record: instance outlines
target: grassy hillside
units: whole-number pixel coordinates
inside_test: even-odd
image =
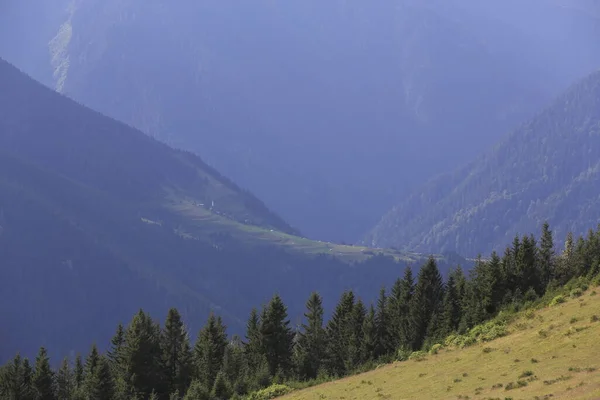
[[[559,237],[564,237],[569,230],[578,234],[599,223],[600,203],[595,188],[600,180],[600,81],[600,72],[596,72],[576,84],[535,117],[523,124],[492,149],[457,171],[443,175],[429,182],[387,213],[363,242],[383,247],[398,246],[416,251],[455,251],[466,256],[475,256],[492,248],[501,251],[518,234],[534,231],[547,219]]]
[[[381,367],[370,372],[296,392],[281,398],[289,400],[327,399],[332,400],[411,399],[600,399],[600,361],[597,356],[598,336],[600,332],[600,289],[593,288],[577,298],[568,298],[566,303],[522,313],[508,325],[508,335],[490,342],[481,343],[465,348],[445,348],[435,355],[429,354],[419,361],[411,360]]]

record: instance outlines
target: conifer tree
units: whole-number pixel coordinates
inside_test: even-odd
[[[381,288],[377,302],[375,318],[376,332],[376,337],[375,358],[388,354],[394,350],[389,346],[393,343],[390,337],[389,327],[390,319],[388,315],[388,300],[386,294],[385,288]]]
[[[306,304],[305,321],[302,325],[300,335],[297,343],[296,350],[297,367],[299,376],[303,379],[312,379],[316,378],[321,367],[321,362],[324,357],[325,349],[325,331],[323,325],[324,311],[321,296],[314,291],[310,296]]]
[[[355,303],[355,297],[353,291],[348,291],[343,293],[339,302],[335,309],[333,314],[328,323],[326,329],[326,351],[325,366],[329,374],[335,376],[343,376],[347,372],[346,367],[346,360],[348,360],[348,344],[353,331],[351,324],[353,311]]]
[[[62,362],[60,367],[56,376],[57,396],[58,400],[71,400],[74,398],[75,390],[75,383],[73,374],[70,368],[69,362],[66,357]]]
[[[447,283],[443,303],[443,310],[440,334],[442,338],[447,336],[456,330],[457,330],[460,322],[461,314],[461,308],[456,287],[455,278],[453,275],[449,275]]]
[[[367,314],[367,311],[361,299],[358,299],[353,308],[350,322],[351,334],[348,344],[348,356],[346,368],[351,371],[356,368],[366,361],[364,355],[364,325]]]
[[[374,360],[375,356],[375,349],[377,342],[377,336],[375,318],[375,309],[373,305],[371,305],[368,312],[365,317],[363,324],[363,328],[362,355],[362,360],[366,362]]]
[[[212,400],[211,397],[210,392],[200,381],[194,380],[191,384],[183,398],[185,400]]]
[[[548,222],[544,222],[542,229],[542,233],[539,252],[540,260],[540,278],[543,289],[545,288],[553,278],[554,272],[554,258],[555,254],[554,247],[553,233],[550,229]]]
[[[126,330],[125,335],[125,344],[122,351],[125,381],[136,397],[148,398],[154,390],[160,394],[166,393],[165,384],[165,370],[162,355],[160,327],[141,309],[133,318]]]
[[[275,295],[264,310],[260,328],[261,341],[266,358],[269,365],[270,375],[275,376],[278,372],[286,376],[291,372],[292,362],[293,340],[294,335],[290,327],[290,322],[288,319],[287,308],[279,295]]]
[[[125,345],[125,331],[123,325],[119,323],[117,330],[115,334],[111,340],[111,345],[107,353],[107,357],[112,370],[115,377],[123,373],[123,357],[122,352]]]
[[[0,382],[0,394],[3,398],[13,400],[24,399],[32,399],[34,395],[32,384],[32,369],[27,359],[23,359],[20,355],[17,354],[12,361],[2,369],[2,378]]]
[[[434,313],[438,310],[443,294],[443,282],[434,258],[430,257],[427,263],[421,268],[415,288],[410,308],[410,322],[415,336],[411,347],[415,350],[421,349],[423,345],[429,325]]]
[[[232,392],[228,381],[223,372],[219,372],[216,377],[211,393],[212,399],[217,400],[228,400],[230,397]]]
[[[244,386],[247,382],[249,371],[245,356],[243,344],[241,340],[238,336],[234,336],[226,348],[223,361],[222,371],[225,375],[227,381],[235,386],[236,382],[238,387]]]
[[[35,399],[44,400],[52,400],[56,399],[55,375],[50,366],[50,364],[46,349],[43,346],[39,351],[36,361],[35,368],[32,380],[33,390]]]
[[[248,363],[249,369],[255,369],[261,355],[263,354],[260,333],[260,320],[257,309],[253,308],[252,310],[246,326],[246,341],[244,344],[244,350]]]
[[[390,346],[395,350],[400,347],[401,339],[401,325],[402,313],[401,309],[402,299],[402,290],[403,280],[399,277],[394,283],[388,301],[388,313],[389,317],[388,328],[388,335],[391,343]]]
[[[399,339],[394,351],[401,347],[410,347],[415,340],[414,333],[410,319],[410,306],[414,292],[415,284],[411,266],[407,266],[402,279],[399,298],[396,313],[393,318],[396,318],[399,329]]]
[[[173,308],[169,310],[162,334],[162,347],[167,387],[169,394],[177,391],[184,393],[191,381],[191,377],[193,370],[193,364],[191,346],[189,342],[189,337],[186,329],[177,310]]]
[[[195,374],[204,387],[208,388],[212,388],[217,375],[221,369],[227,345],[227,341],[226,328],[223,324],[221,318],[211,314],[205,326],[200,331],[194,350],[194,361],[197,373]]]
[[[115,387],[111,372],[111,368],[108,360],[97,353],[97,351],[93,351],[89,358],[89,368],[86,368],[86,373],[84,383],[84,390],[86,399],[103,400],[113,400],[115,391]]]
[[[81,388],[83,384],[84,376],[84,368],[81,356],[80,354],[77,354],[75,361],[74,372],[74,381],[76,388]]]
[[[519,273],[520,283],[521,283],[519,287],[522,293],[526,292],[532,287],[536,292],[541,291],[541,287],[537,263],[537,247],[535,239],[532,235],[530,236],[524,236],[521,243],[521,247],[518,256],[518,263],[517,265]]]

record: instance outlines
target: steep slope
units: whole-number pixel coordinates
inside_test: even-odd
[[[258,199],[243,191],[191,154],[173,150],[141,133],[89,110],[32,82],[24,75],[0,60],[1,76],[0,118],[3,130],[0,139],[1,148],[27,159],[34,159],[41,166],[90,186],[117,194],[121,200],[160,205],[166,201],[167,195],[176,200],[191,199],[216,213],[224,214],[237,221],[293,233],[293,229],[264,206]],[[40,134],[40,129],[45,130],[45,134]],[[69,107],[69,113],[62,112]]]
[[[597,187],[600,176],[600,72],[596,72],[573,87],[530,121],[517,129],[491,151],[454,173],[440,176],[418,190],[388,213],[365,240],[372,245],[405,247],[416,251],[445,250],[473,256],[491,247],[501,250],[515,235],[533,231],[547,219],[560,239],[569,231],[580,233],[600,222],[600,202],[598,198]]]
[[[490,399],[530,398],[541,399],[597,399],[600,395],[600,366],[596,357],[597,339],[600,328],[597,315],[600,301],[595,291],[589,291],[578,301],[574,299],[560,306],[522,314],[508,329],[510,335],[490,342],[478,344],[464,349],[444,349],[439,354],[426,356],[424,360],[403,362],[379,368],[374,371],[318,386],[282,397],[282,399],[297,400],[324,398],[333,400],[344,399],[455,399],[459,398]]]
[[[420,255],[394,252],[379,256],[367,249],[313,242],[284,232],[294,231],[250,194],[242,191],[191,154],[174,150],[127,126],[88,109],[34,81],[0,59],[0,321],[0,359],[5,360],[18,350],[32,356],[39,345],[50,344],[59,357],[71,351],[85,351],[91,340],[107,344],[116,323],[128,319],[140,306],[157,316],[164,316],[170,306],[181,309],[194,335],[211,310],[219,310],[234,333],[241,333],[250,308],[264,303],[274,292],[281,292],[289,305],[291,316],[300,316],[305,300],[313,289],[321,292],[328,305],[334,302],[345,288],[355,288],[358,294],[376,293],[381,284],[397,278],[407,262],[418,267],[422,259]]]
[[[526,8],[518,1],[432,0],[428,1],[388,0],[379,2],[309,1],[230,3],[217,1],[168,3],[158,0],[98,1],[60,0],[45,14],[28,12],[31,3],[12,2],[7,12],[0,16],[0,52],[42,81],[83,103],[169,143],[194,152],[264,200],[270,207],[305,234],[319,239],[355,241],[377,222],[378,218],[411,188],[484,149],[573,81],[600,64],[599,45],[593,39],[598,25],[591,21],[586,3],[568,12],[554,1],[534,0]],[[40,63],[40,47],[48,42],[47,63]]]

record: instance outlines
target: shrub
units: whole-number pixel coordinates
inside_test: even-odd
[[[558,305],[566,302],[566,300],[564,296],[562,295],[558,295],[551,300],[549,304],[550,307]]]
[[[524,314],[525,318],[528,319],[534,319],[535,317],[535,311],[531,309],[528,309]]]
[[[598,322],[600,319],[597,315],[592,315],[590,318],[590,322]]]
[[[402,347],[398,349],[396,358],[398,362],[399,361],[404,361],[408,360],[412,353],[412,350],[409,349],[404,347]]]
[[[573,324],[579,321],[578,320],[576,317],[572,317],[570,320],[570,323]]]
[[[418,351],[411,353],[411,355],[409,356],[409,360],[413,360],[418,362],[420,361],[424,361],[426,358],[427,353],[423,351]]]
[[[285,385],[277,384],[278,385],[273,385],[266,388],[250,394],[247,398],[249,400],[270,400],[285,395],[289,393],[293,390],[291,387]]]
[[[434,344],[431,348],[429,352],[429,354],[434,355],[438,354],[439,350],[440,350],[444,347],[440,344]]]
[[[571,291],[570,296],[572,298],[577,298],[582,296],[583,294],[583,290],[580,288],[576,288]]]
[[[522,378],[530,377],[534,375],[534,372],[530,370],[526,370],[519,376],[520,380]]]

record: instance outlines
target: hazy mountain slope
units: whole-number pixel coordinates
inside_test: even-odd
[[[194,156],[172,149],[134,129],[88,109],[42,86],[0,59],[0,321],[0,359],[6,360],[18,350],[31,356],[39,345],[49,343],[61,356],[70,351],[84,351],[91,339],[107,344],[115,324],[128,318],[139,306],[158,316],[164,316],[170,306],[180,308],[195,335],[211,310],[218,309],[233,332],[241,332],[250,309],[263,303],[279,291],[289,305],[292,318],[299,317],[309,293],[318,289],[328,304],[333,304],[345,288],[354,288],[359,295],[370,296],[383,284],[400,276],[406,262],[419,267],[422,256],[388,251],[388,258],[360,248],[309,241],[277,230],[292,230],[253,196],[241,191]],[[442,268],[465,261],[450,259],[440,261]],[[23,334],[13,326],[23,327],[28,333]]]
[[[175,4],[161,1],[59,1],[48,18],[42,20],[18,8],[21,1],[3,19],[7,33],[26,25],[28,34],[0,37],[0,54],[10,55],[21,67],[75,99],[172,144],[196,152],[216,168],[256,194],[294,226],[310,236],[332,240],[356,240],[407,191],[428,178],[455,166],[496,141],[499,135],[533,113],[553,95],[600,62],[592,24],[586,12],[565,12],[552,1],[532,1],[529,8],[516,1],[383,1],[379,2],[307,1],[235,3],[182,1]],[[46,72],[39,63],[39,43],[49,43]],[[47,26],[55,24],[52,36],[46,34]]]
[[[160,204],[166,201],[167,195],[180,199],[191,199],[213,211],[226,215],[237,221],[276,229],[293,233],[292,229],[283,221],[271,212],[257,199],[250,194],[241,190],[193,155],[171,149],[166,146],[127,126],[100,115],[46,89],[0,60],[0,83],[2,90],[0,101],[0,120],[4,129],[0,138],[0,144],[3,149],[28,159],[34,159],[40,166],[79,181],[83,184],[116,194],[121,200]],[[45,130],[45,134],[40,134],[39,128]]]
[[[560,239],[569,231],[579,233],[600,221],[600,204],[597,189],[600,178],[600,72],[596,72],[573,87],[537,116],[517,129],[491,151],[454,173],[440,176],[418,190],[388,213],[366,239],[369,244],[407,248],[417,251],[440,250],[454,250],[462,254],[474,255],[491,247],[499,249],[511,242],[515,234],[523,234],[536,230],[544,220],[548,220]]]

